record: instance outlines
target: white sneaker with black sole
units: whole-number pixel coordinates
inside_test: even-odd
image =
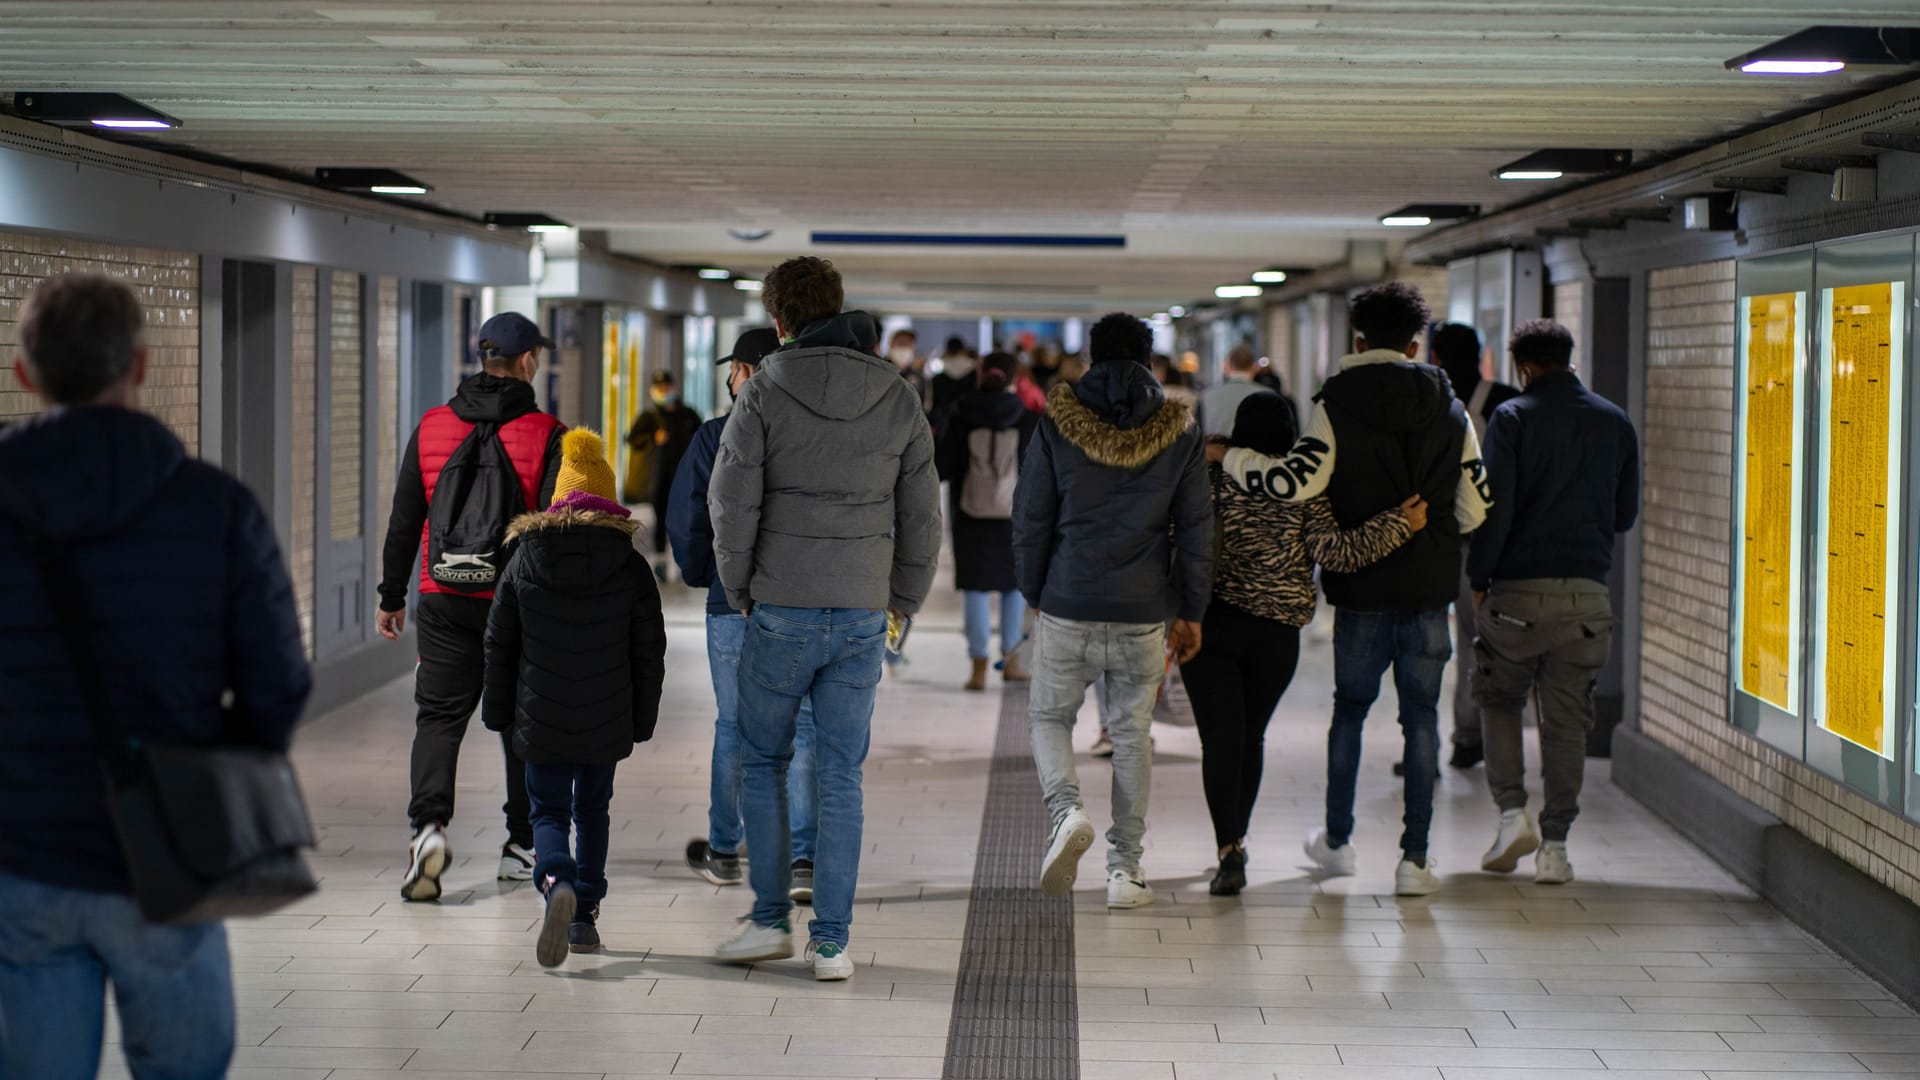
[[[438,824],[428,824],[419,829],[410,843],[409,862],[400,890],[404,900],[412,902],[424,902],[438,899],[442,892],[440,878],[451,861],[451,849],[443,827]]]
[[[791,875],[789,898],[794,903],[811,905],[814,895],[815,867],[811,860],[796,860],[791,867]]]
[[[1540,846],[1540,836],[1530,814],[1522,808],[1502,812],[1495,841],[1484,856],[1481,864],[1483,870],[1498,873],[1510,873],[1517,867],[1521,858],[1536,851]]]
[[[1115,910],[1127,910],[1140,908],[1151,905],[1154,900],[1153,892],[1143,873],[1137,869],[1117,869],[1110,872],[1108,881],[1107,908]]]
[[[1052,896],[1061,896],[1070,893],[1076,879],[1079,859],[1091,848],[1095,834],[1091,820],[1082,808],[1075,807],[1056,827],[1042,866],[1040,885],[1043,893]]]
[[[533,851],[516,843],[509,842],[503,846],[497,873],[497,881],[531,881],[534,875],[535,859]]]

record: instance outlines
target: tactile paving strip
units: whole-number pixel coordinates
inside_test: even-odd
[[[994,749],[943,1073],[944,1078],[1005,1078],[1009,1080],[1078,1080],[1080,1075],[1072,898],[1044,896],[1037,883],[1051,827],[1030,751],[1026,686],[1010,686],[1003,691],[1000,720]]]

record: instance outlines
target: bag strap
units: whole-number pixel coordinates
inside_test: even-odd
[[[29,552],[36,564],[47,601],[53,612],[97,743],[107,764],[109,775],[119,784],[130,778],[134,766],[129,735],[113,710],[106,694],[104,672],[93,644],[90,628],[90,613],[61,546],[41,527],[17,487],[9,482],[0,485],[0,510],[5,510],[26,541]]]

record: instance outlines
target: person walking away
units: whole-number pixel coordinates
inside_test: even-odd
[[[977,356],[959,336],[948,338],[940,364],[940,370],[931,377],[927,391],[928,415],[935,440],[942,438],[953,411],[959,400],[974,391],[976,383]]]
[[[1445,371],[1457,398],[1463,403],[1477,438],[1485,449],[1489,421],[1496,410],[1521,392],[1510,386],[1485,377],[1482,371],[1482,345],[1478,332],[1465,324],[1449,323],[1434,331],[1428,344],[1431,361]],[[1456,769],[1470,769],[1484,760],[1480,712],[1473,699],[1473,643],[1475,635],[1475,610],[1464,558],[1454,607],[1455,643],[1452,749],[1449,764]]]
[[[1247,835],[1263,772],[1265,731],[1297,668],[1300,628],[1312,621],[1316,605],[1315,564],[1335,572],[1353,573],[1395,551],[1426,525],[1426,502],[1417,494],[1349,529],[1341,528],[1325,495],[1303,502],[1278,502],[1249,494],[1227,480],[1222,466],[1208,469],[1220,537],[1212,593],[1203,624],[1203,648],[1181,668],[1202,746],[1202,781],[1217,843],[1217,870],[1208,890],[1215,896],[1236,896],[1246,886]],[[1297,429],[1293,404],[1280,395],[1262,390],[1243,398],[1227,445],[1279,456],[1292,447]]]
[[[709,832],[688,842],[685,857],[688,866],[699,877],[717,886],[739,885],[744,881],[738,852],[744,835],[738,707],[739,665],[747,618],[731,608],[715,571],[712,522],[707,501],[711,475],[728,417],[723,415],[705,423],[695,437],[675,479],[667,523],[673,552],[687,585],[709,588],[706,619],[708,658],[717,707],[710,771]],[[792,841],[790,897],[797,903],[811,901],[816,836],[811,697],[803,699],[796,720],[793,758],[788,775]],[[765,357],[781,347],[775,330],[763,327],[741,333],[731,353],[718,362],[728,367],[727,387],[733,401]]]
[[[1068,893],[1077,875],[1078,862],[1092,844],[1093,828],[1081,798],[1071,731],[1090,684],[1105,676],[1114,748],[1107,904],[1115,910],[1146,906],[1154,897],[1141,867],[1151,782],[1150,720],[1170,649],[1182,664],[1199,652],[1213,570],[1212,515],[1201,439],[1189,408],[1167,400],[1148,368],[1152,331],[1132,314],[1103,316],[1090,331],[1091,368],[1076,386],[1057,386],[1022,467],[1012,528],[1016,571],[1025,600],[1037,610],[1029,712],[1034,759],[1053,825],[1039,885],[1048,896]]]
[[[650,405],[629,428],[628,447],[636,455],[629,460],[636,463],[628,477],[629,502],[648,502],[653,510],[652,551],[659,557],[669,550],[665,521],[671,501],[671,487],[679,467],[701,423],[701,415],[681,402],[677,382],[672,373],[662,370],[653,375],[650,388]],[[666,561],[656,558],[655,572],[659,580],[665,581]],[[637,484],[635,473],[641,474]]]
[[[928,379],[924,369],[925,361],[917,352],[917,334],[912,328],[904,327],[894,331],[888,341],[886,357],[900,373],[924,404],[928,401]]]
[[[1477,440],[1441,369],[1411,362],[1430,314],[1422,296],[1410,285],[1394,282],[1363,290],[1350,304],[1357,353],[1344,357],[1318,396],[1307,431],[1283,459],[1246,449],[1220,451],[1229,479],[1251,493],[1286,502],[1326,495],[1341,526],[1357,525],[1415,492],[1430,504],[1429,525],[1396,552],[1354,573],[1324,572],[1322,585],[1335,612],[1335,706],[1330,730],[1326,827],[1308,837],[1307,853],[1326,875],[1353,874],[1357,862],[1351,840],[1364,722],[1386,671],[1393,670],[1406,762],[1404,829],[1395,886],[1397,895],[1428,895],[1441,888],[1428,848],[1438,764],[1438,695],[1452,646],[1446,621],[1464,538],[1484,520],[1489,499]]]
[[[1253,380],[1258,361],[1251,348],[1243,344],[1234,347],[1228,355],[1222,381],[1205,392],[1200,399],[1200,412],[1207,437],[1224,437],[1231,434],[1237,422],[1240,403],[1264,389]]]
[[[284,753],[312,687],[288,575],[268,515],[242,483],[190,455],[175,436],[138,406],[148,364],[144,314],[132,288],[104,276],[69,274],[35,285],[18,310],[16,378],[47,410],[0,430],[0,656],[0,928],[0,1076],[39,1080],[93,1080],[102,1056],[105,993],[112,989],[127,1068],[134,1077],[224,1077],[235,1043],[235,1003],[227,936],[220,924],[156,925],[142,917],[109,808],[98,746],[76,669],[54,605],[80,610],[105,676],[104,692],[132,736],[166,746],[251,746]],[[51,596],[34,546],[52,543],[76,594]]]
[[[781,264],[765,277],[762,300],[787,346],[763,360],[760,372],[746,382],[724,431],[709,490],[717,569],[732,608],[749,615],[740,659],[739,704],[746,839],[753,852],[785,852],[790,848],[787,778],[800,702],[811,694],[814,709],[817,852],[808,956],[817,980],[847,979],[854,971],[847,949],[863,834],[862,776],[890,611],[903,618],[918,610],[932,584],[941,539],[932,433],[910,388],[874,349],[878,327],[864,312],[841,313],[845,295],[840,275],[827,260],[802,256]],[[744,963],[791,956],[791,866],[783,858],[751,858],[748,873],[756,900],[744,932],[717,950],[718,960]]]
[[[938,451],[939,477],[949,485],[955,583],[964,596],[964,627],[972,670],[965,689],[984,692],[989,668],[993,596],[999,594],[1002,674],[1004,681],[1017,684],[1029,679],[1016,650],[1025,636],[1026,604],[1017,586],[1012,545],[1012,516],[1021,463],[1040,418],[1025,408],[1014,388],[1019,362],[1007,352],[994,352],[982,360],[976,390],[959,400]]]
[[[563,424],[537,407],[531,382],[539,366],[541,349],[552,347],[531,320],[511,311],[488,318],[479,331],[482,372],[464,381],[450,402],[429,411],[414,431],[401,460],[384,547],[377,629],[383,638],[397,641],[405,628],[409,577],[418,574],[418,665],[416,669],[416,731],[411,754],[409,818],[413,834],[400,894],[408,901],[432,901],[442,894],[440,879],[453,857],[445,826],[453,820],[459,748],[483,694],[485,631],[496,580],[505,562],[505,533],[516,516],[549,503],[560,466]],[[508,833],[496,873],[499,880],[530,881],[535,867],[525,766],[503,735],[507,794],[504,810]]]
[[[507,534],[512,551],[494,598],[486,630],[483,724],[510,737],[526,768],[535,838],[534,882],[548,903],[535,951],[541,967],[559,967],[569,952],[593,952],[601,946],[596,924],[607,889],[606,865],[610,841],[609,809],[617,764],[654,734],[663,682],[666,636],[659,593],[647,561],[634,549],[631,513],[617,501],[615,480],[599,435],[580,428],[563,436],[563,460],[549,510],[516,517]]]
[[[1607,586],[1617,535],[1631,529],[1638,515],[1641,483],[1636,432],[1620,408],[1584,387],[1570,364],[1575,342],[1566,328],[1548,319],[1520,325],[1509,346],[1525,391],[1496,411],[1490,423],[1486,461],[1495,507],[1473,540],[1468,565],[1478,613],[1473,688],[1483,721],[1489,787],[1501,814],[1497,836],[1481,866],[1505,874],[1537,846],[1535,883],[1564,885],[1575,878],[1566,843],[1578,811],[1596,681],[1610,654],[1614,618]],[[1537,827],[1527,812],[1522,711],[1530,692],[1538,702],[1545,803]]]

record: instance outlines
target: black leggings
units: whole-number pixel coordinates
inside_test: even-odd
[[[1203,785],[1219,848],[1224,848],[1245,838],[1262,777],[1265,732],[1272,715],[1297,670],[1300,628],[1246,613],[1215,598],[1203,622],[1203,650],[1180,670],[1193,709],[1203,750]]]

